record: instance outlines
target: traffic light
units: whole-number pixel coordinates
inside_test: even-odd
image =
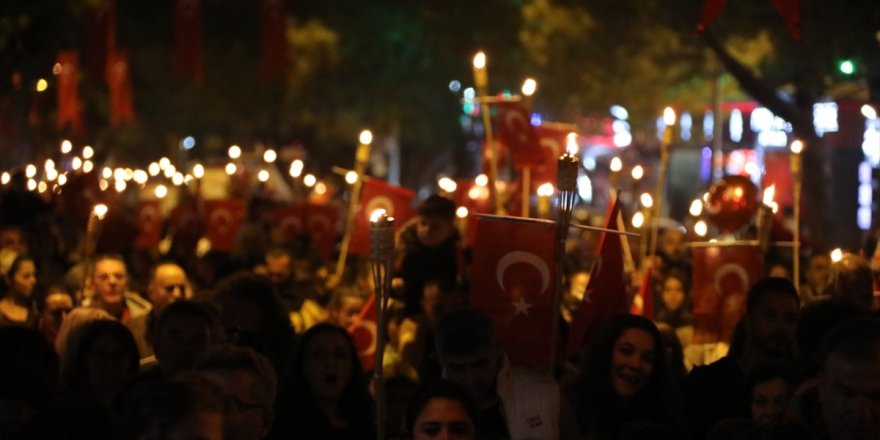
[[[838,68],[841,73],[848,76],[854,74],[856,71],[856,66],[853,60],[849,59],[843,59],[838,62]]]

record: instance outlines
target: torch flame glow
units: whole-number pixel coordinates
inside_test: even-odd
[[[664,123],[666,126],[670,126],[675,124],[676,120],[676,114],[674,110],[670,107],[665,107],[663,115]]]
[[[793,141],[790,147],[791,152],[795,154],[800,154],[803,150],[803,142],[799,140],[794,140],[796,141]]]
[[[774,200],[775,194],[775,184],[773,184],[764,189],[762,200],[764,205],[768,206],[772,206]]]
[[[574,155],[578,153],[579,148],[577,140],[577,133],[571,131],[566,138],[566,153],[570,155]]]
[[[478,70],[483,69],[486,67],[487,60],[486,55],[482,50],[474,56],[473,61],[473,67]]]
[[[107,205],[103,204],[98,204],[93,207],[93,209],[92,214],[99,220],[103,220],[106,215],[108,211],[108,209]]]
[[[374,223],[378,222],[382,217],[387,215],[387,211],[382,208],[380,208],[373,211],[370,216],[370,220],[373,224]]]

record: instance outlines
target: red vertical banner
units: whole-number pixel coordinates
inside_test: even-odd
[[[355,347],[357,351],[364,371],[371,371],[375,369],[375,360],[377,345],[377,313],[374,293],[364,305],[355,321],[351,324],[347,330],[352,337]]]
[[[180,81],[191,80],[197,84],[202,84],[204,80],[202,46],[202,9],[200,0],[175,0],[175,43],[174,69],[175,78]]]
[[[414,215],[411,206],[415,193],[408,189],[393,185],[383,180],[372,178],[364,182],[360,207],[356,213],[354,229],[349,249],[350,253],[357,255],[370,255],[370,216],[376,209],[384,209],[388,215],[395,218],[395,228],[398,229]]]
[[[616,316],[628,310],[625,275],[623,265],[623,250],[619,235],[603,232],[599,240],[598,249],[598,258],[592,269],[590,278],[582,300],[572,319],[566,354],[570,358],[580,353],[584,346],[590,343],[595,334]],[[607,229],[620,230],[617,219],[620,214],[618,203],[615,203],[609,213],[606,223]]]
[[[310,203],[306,205],[306,230],[307,230],[314,249],[323,259],[327,260],[331,259],[337,243],[337,226],[339,219],[339,211],[336,206],[324,204],[316,204]]]
[[[245,207],[243,201],[238,199],[227,199],[225,200],[213,200],[205,201],[205,212],[207,219],[207,235],[208,239],[211,243],[212,250],[225,251],[231,251],[234,246],[236,236],[245,216]]]
[[[134,121],[134,117],[132,97],[132,88],[130,70],[127,54],[120,52],[115,52],[108,55],[107,64],[106,79],[108,84],[110,103],[110,121],[112,125],[118,125],[122,123],[130,123]]]
[[[57,75],[58,102],[57,109],[57,125],[59,129],[71,124],[77,131],[81,130],[82,126],[81,114],[79,108],[78,84],[79,82],[79,54],[75,51],[61,51],[58,55],[57,63],[53,72]]]
[[[472,270],[471,306],[488,314],[492,320],[499,342],[513,364],[534,367],[548,366],[551,362],[551,348],[549,342],[553,333],[553,308],[556,278],[556,242],[557,228],[554,222],[522,218],[481,215],[477,217],[477,229]]]
[[[693,247],[692,269],[693,277],[692,281],[694,326],[694,343],[730,342],[735,326],[745,312],[748,290],[762,276],[762,254],[758,245],[712,245]]]
[[[265,83],[277,80],[283,80],[287,63],[287,54],[285,4],[284,0],[263,0],[262,9],[261,42],[260,79]]]
[[[116,17],[115,0],[99,0],[97,6],[88,13],[86,17],[87,61],[87,69],[89,77],[93,80],[100,80],[105,74],[108,56],[115,51],[116,29]]]
[[[137,223],[138,229],[138,235],[135,241],[135,247],[141,249],[154,249],[159,243],[161,239],[161,221],[160,200],[141,201],[138,207],[138,219]]]

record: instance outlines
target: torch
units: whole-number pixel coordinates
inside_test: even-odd
[[[385,390],[383,376],[383,356],[386,339],[386,312],[390,296],[393,265],[394,237],[394,219],[388,216],[384,209],[378,209],[371,214],[371,225],[370,232],[372,269],[377,309],[377,337],[374,376],[376,391],[378,439],[385,439]]]
[[[792,270],[793,279],[796,287],[799,287],[800,261],[800,204],[802,177],[802,152],[804,147],[803,142],[799,140],[794,140],[789,148],[791,152],[790,159],[790,166],[793,184],[793,239],[794,250]]]
[[[576,133],[570,133],[567,137],[566,153],[558,159],[557,178],[556,188],[557,192],[557,235],[558,241],[557,245],[556,284],[553,313],[553,336],[551,342],[551,352],[550,373],[554,371],[557,357],[558,333],[560,309],[563,291],[563,285],[562,280],[563,276],[562,263],[565,252],[565,244],[571,222],[571,215],[575,204],[577,193],[577,186],[578,168],[580,160],[577,154],[578,146]]]
[[[362,186],[364,178],[364,174],[370,154],[370,149],[373,138],[371,131],[367,130],[363,130],[359,136],[359,144],[356,151],[354,174],[352,176],[352,190],[349,203],[343,238],[340,249],[340,253],[337,262],[335,274],[336,280],[341,279],[346,261],[349,247],[352,237],[354,226],[355,217],[357,213],[357,208],[360,196],[360,190]],[[349,181],[348,175],[345,181]]]
[[[489,174],[488,173],[490,196],[494,205],[495,213],[499,215],[502,211],[501,200],[497,193],[496,182],[498,176],[497,163],[497,151],[494,144],[489,105],[488,101],[478,99],[481,97],[488,97],[488,83],[487,60],[486,54],[480,50],[473,58],[473,71],[478,101],[480,101],[480,108],[485,135],[485,146],[488,150]]]
[[[757,223],[758,231],[758,240],[761,249],[765,254],[769,246],[769,243],[772,221],[775,190],[775,184],[769,186],[764,190],[762,198],[762,205],[758,213]]]
[[[91,260],[95,250],[100,229],[101,223],[105,217],[108,211],[107,205],[103,204],[96,204],[91,211],[87,224],[86,235],[85,248],[84,252],[85,270],[82,283],[82,294],[85,298],[86,292],[86,288],[89,275],[92,271],[92,264]]]
[[[522,170],[522,186],[521,197],[522,211],[521,213],[522,217],[529,217],[530,213],[530,199],[531,177],[531,166],[524,166]],[[531,112],[535,92],[537,88],[537,82],[531,78],[527,78],[522,84],[521,89],[523,100],[523,105],[527,112]],[[539,198],[539,211],[540,209],[540,200]]]

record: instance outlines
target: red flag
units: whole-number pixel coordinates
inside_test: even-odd
[[[159,243],[161,239],[161,223],[160,200],[140,201],[138,212],[138,236],[135,241],[135,247],[142,249],[154,249]]]
[[[362,364],[364,371],[372,371],[375,367],[375,360],[377,345],[377,312],[375,304],[375,294],[373,294],[364,305],[353,323],[347,329],[353,340]]]
[[[332,256],[336,246],[337,240],[337,227],[339,216],[339,211],[337,207],[332,205],[308,203],[306,207],[306,227],[314,249],[324,260],[329,260]]]
[[[729,342],[735,326],[745,312],[748,289],[762,276],[762,254],[758,245],[718,245],[718,246],[693,247],[693,281],[694,343]]]
[[[533,367],[550,366],[551,356],[550,342],[553,332],[553,314],[558,312],[553,309],[556,278],[556,248],[557,225],[552,221],[484,215],[478,215],[477,220],[477,230],[472,271],[471,306],[488,314],[492,320],[499,342],[513,364]]]
[[[571,327],[566,354],[570,358],[579,354],[583,347],[591,341],[592,337],[614,317],[628,310],[623,263],[623,252],[621,242],[617,234],[610,235],[604,231],[600,238],[598,248],[598,259],[594,266],[582,301],[572,318]],[[616,201],[608,215],[605,228],[619,230],[619,205]]]
[[[204,235],[204,224],[201,216],[199,212],[199,204],[194,201],[179,203],[172,211],[170,216],[173,235],[174,246],[187,252],[194,251],[199,240]]]
[[[89,76],[94,80],[100,80],[105,74],[108,56],[115,51],[116,22],[115,0],[101,0],[97,6],[86,15],[86,34],[88,51],[87,56],[87,67]]]
[[[518,102],[509,101],[497,103],[498,112],[495,123],[497,128],[499,139],[509,150],[516,168],[542,166],[545,162],[545,155],[539,146],[538,138],[533,127],[530,122],[530,116],[524,106]]]
[[[295,204],[276,209],[274,216],[276,227],[281,240],[287,242],[293,241],[299,236],[306,233],[305,218],[305,207],[301,204]]]
[[[385,209],[388,215],[395,218],[395,228],[399,229],[408,220],[413,217],[413,212],[410,206],[415,194],[412,190],[392,185],[385,181],[373,178],[365,181],[363,189],[360,207],[356,216],[354,229],[349,249],[350,253],[358,255],[370,255],[370,216],[376,209]]]
[[[82,128],[81,114],[79,110],[78,84],[79,80],[78,53],[75,51],[59,51],[56,67],[58,94],[57,125],[59,129],[69,124],[73,126],[75,130],[80,131]]]
[[[630,309],[630,313],[640,315],[653,320],[655,315],[653,279],[653,270],[650,268],[646,268],[642,277],[639,289],[633,299]]]
[[[108,84],[110,101],[110,120],[112,125],[118,125],[124,122],[130,123],[134,121],[131,78],[127,54],[120,52],[114,52],[109,55],[107,62],[106,80]]]
[[[200,0],[176,0],[175,7],[175,78],[180,81],[192,80],[197,84],[202,84],[204,80],[202,54],[202,13]]]
[[[800,0],[773,0],[773,6],[780,14],[785,22],[786,26],[791,34],[794,40],[799,42],[802,40],[802,36],[800,26]]]
[[[242,200],[236,199],[227,199],[225,200],[213,200],[205,201],[205,211],[207,219],[207,237],[211,243],[212,250],[227,251],[232,250],[238,230],[240,227],[245,216],[245,208]]]
[[[697,32],[704,32],[720,15],[726,4],[726,0],[704,0],[699,21],[697,25]]]
[[[286,39],[286,24],[283,0],[263,0],[262,11],[260,77],[263,82],[268,82],[278,79],[283,79],[286,66],[286,52],[287,48]]]
[[[566,143],[568,134],[572,132],[571,128],[567,126],[546,123],[536,127],[537,138],[543,154],[543,160],[538,164],[532,168],[530,192],[534,192],[541,184],[550,182],[553,183],[556,179],[558,158],[566,152]]]

